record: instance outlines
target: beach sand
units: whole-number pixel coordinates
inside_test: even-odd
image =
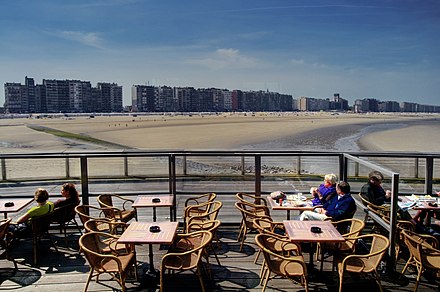
[[[42,118],[0,119],[0,153],[23,153],[49,151],[113,150],[106,146],[60,138],[46,133],[33,130],[27,127],[28,124],[34,124],[64,131],[88,136],[132,148],[149,150],[168,149],[205,150],[266,149],[340,150],[337,141],[345,137],[348,142],[358,142],[360,150],[371,151],[403,151],[440,152],[440,119],[438,115],[372,114],[320,113],[235,113],[179,115],[171,114],[164,115],[110,116],[55,118]]]

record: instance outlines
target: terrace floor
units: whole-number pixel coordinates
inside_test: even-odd
[[[64,247],[64,239],[53,234],[59,248],[58,252],[51,248],[48,240],[42,241],[39,251],[40,258],[37,266],[32,266],[32,247],[31,240],[17,242],[9,254],[19,263],[16,271],[12,262],[5,259],[4,254],[0,256],[0,290],[19,291],[83,291],[88,274],[89,267],[84,257],[78,253],[77,234],[72,234],[69,238],[69,248]],[[236,240],[238,230],[237,226],[222,226],[219,231],[221,245],[217,250],[222,265],[217,264],[212,255],[210,261],[214,280],[207,282],[207,291],[261,291],[259,284],[259,272],[261,265],[261,258],[258,264],[254,264],[255,255],[257,250],[254,241],[254,234],[249,234],[243,251],[239,252],[239,244]],[[152,282],[145,274],[148,267],[148,246],[136,246],[137,253],[139,281],[127,283],[128,291],[159,291],[159,287]],[[326,261],[322,272],[317,272],[310,282],[309,291],[338,291],[338,277],[337,272],[331,272],[331,263]],[[165,285],[165,291],[200,291],[200,285],[195,275],[189,273],[170,278]],[[415,280],[414,270],[410,270],[403,278],[391,279],[382,273],[382,284],[385,291],[413,291]],[[379,291],[372,279],[347,276],[344,287],[344,291]],[[267,291],[305,291],[302,287],[294,284],[287,279],[276,279],[269,282]],[[105,274],[99,283],[91,281],[88,291],[119,291],[121,287],[114,281],[107,281]],[[423,276],[418,291],[439,291],[439,278],[436,282],[427,277]],[[166,251],[166,246],[154,246],[154,255],[156,269],[160,264],[161,257]],[[396,271],[401,271],[405,261],[400,259],[396,267]],[[305,253],[305,260],[308,261],[308,253]],[[314,263],[317,268],[320,263]]]

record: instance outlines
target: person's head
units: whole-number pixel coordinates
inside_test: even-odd
[[[62,185],[61,192],[62,196],[68,198],[74,198],[78,199],[78,193],[76,189],[74,184],[72,183],[66,183]]]
[[[344,195],[350,193],[350,184],[349,186],[348,182],[342,181],[336,185],[336,190],[339,195]]]
[[[327,184],[333,185],[336,184],[337,180],[337,176],[334,174],[326,174],[324,178],[324,183]]]
[[[42,204],[46,202],[48,200],[49,196],[48,192],[44,189],[40,188],[38,189],[37,189],[35,193],[34,198],[37,203]]]
[[[369,180],[370,184],[376,185],[380,185],[382,182],[382,181],[384,178],[382,173],[378,171],[371,171],[369,174]]]

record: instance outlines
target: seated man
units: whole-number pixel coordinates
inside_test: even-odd
[[[336,185],[336,191],[338,195],[334,197],[325,203],[322,208],[318,208],[313,211],[305,211],[300,215],[300,220],[324,220],[330,218],[335,221],[352,218],[356,210],[356,205],[354,200],[350,193],[350,185],[346,182],[342,181]]]
[[[361,195],[371,203],[377,206],[383,205],[385,203],[390,203],[391,199],[391,191],[387,190],[385,191],[381,184],[384,178],[382,173],[378,171],[371,171],[369,174],[369,179],[368,183],[361,187]]]

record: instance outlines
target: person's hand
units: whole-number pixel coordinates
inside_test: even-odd
[[[391,196],[391,191],[390,190],[386,190],[385,198],[386,196],[386,198],[390,198]]]

